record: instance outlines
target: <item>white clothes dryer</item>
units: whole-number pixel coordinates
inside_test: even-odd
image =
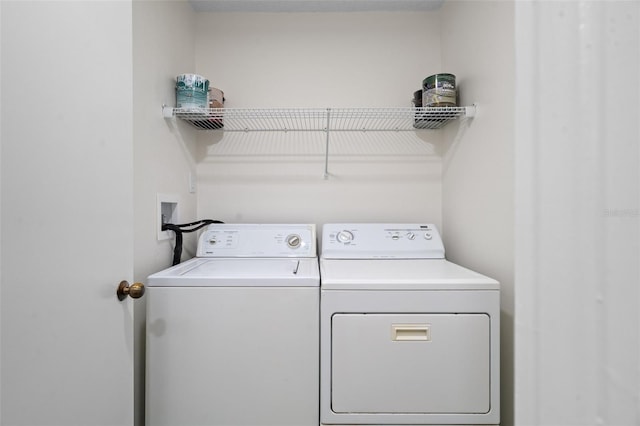
[[[212,224],[199,237],[197,257],[148,277],[147,287],[146,388],[146,426],[230,426],[239,425],[268,426],[272,425],[317,426],[319,417],[319,276],[315,225]]]
[[[431,224],[348,224],[324,224],[320,264],[321,286],[321,424],[326,425],[469,425],[500,424],[499,379],[500,294],[497,281],[445,260],[443,243],[435,226]]]

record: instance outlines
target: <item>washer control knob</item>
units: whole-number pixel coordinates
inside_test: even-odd
[[[408,232],[407,235],[406,235],[409,240],[414,240],[416,237],[414,233],[412,232]]]
[[[432,234],[428,232],[424,234],[424,238],[427,240],[431,240],[432,238]]]
[[[353,233],[347,230],[344,230],[337,233],[336,238],[339,242],[343,243],[347,243],[351,242],[354,238],[354,237]]]
[[[291,234],[286,237],[286,242],[289,248],[295,248],[293,249],[300,247],[302,240],[300,236],[300,235],[295,234]]]
[[[212,238],[209,240],[209,244],[213,245],[217,244],[217,240],[214,238]]]

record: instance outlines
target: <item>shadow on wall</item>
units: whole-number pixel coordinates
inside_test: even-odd
[[[414,132],[394,132],[391,136],[381,132],[337,132],[330,134],[329,142],[324,132],[258,132],[254,133],[229,133],[222,136],[212,135],[211,141],[206,143],[207,151],[199,163],[204,176],[216,172],[208,166],[234,165],[238,167],[234,170],[226,170],[225,176],[230,177],[229,173],[238,179],[245,180],[257,176],[274,178],[290,176],[323,177],[325,162],[329,173],[329,178],[365,176],[369,179],[413,179],[412,175],[416,172],[422,176],[434,164],[439,169],[440,160],[433,143],[418,138]]]

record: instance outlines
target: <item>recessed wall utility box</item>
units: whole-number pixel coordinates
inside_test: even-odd
[[[165,223],[171,223],[175,224],[179,223],[179,198],[177,195],[169,194],[157,194],[157,237],[159,241],[169,239],[173,237],[173,231],[163,231],[161,226]]]

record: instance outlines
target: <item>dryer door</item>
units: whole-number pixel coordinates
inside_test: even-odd
[[[334,314],[332,321],[332,411],[338,413],[486,413],[490,411],[490,318],[487,314]]]

